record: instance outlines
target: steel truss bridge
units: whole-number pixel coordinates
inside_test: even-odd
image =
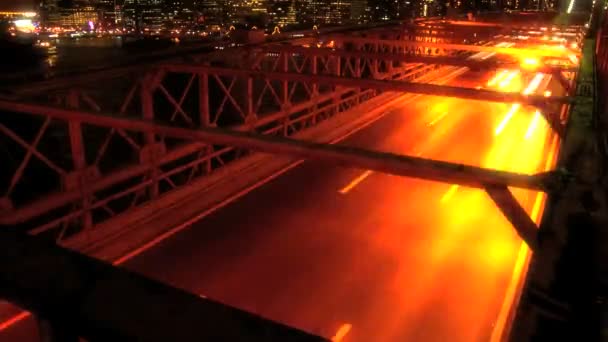
[[[21,151],[4,160],[0,203],[1,247],[0,296],[36,314],[42,331],[55,340],[117,340],[133,338],[140,340],[320,341],[326,340],[167,286],[109,265],[120,264],[121,256],[101,257],[90,249],[96,242],[121,234],[121,219],[138,208],[150,207],[184,191],[259,152],[299,159],[316,160],[385,173],[483,189],[534,253],[542,250],[539,228],[514,197],[510,187],[537,190],[557,195],[572,179],[570,173],[557,171],[528,175],[325,143],[302,138],[302,133],[369,102],[389,100],[402,93],[422,94],[505,103],[520,103],[538,107],[560,137],[566,136],[568,113],[581,95],[576,83],[580,66],[569,61],[584,58],[579,49],[538,48],[539,44],[559,46],[559,42],[542,39],[548,33],[566,37],[569,44],[582,45],[587,31],[580,19],[569,26],[547,25],[546,18],[531,19],[527,15],[524,21],[496,19],[477,22],[434,20],[382,26],[345,33],[335,32],[315,34],[283,41],[227,48],[210,53],[185,55],[150,63],[67,76],[7,89],[0,102],[3,117],[0,121],[1,142],[9,151]],[[450,65],[478,71],[520,67],[523,56],[536,56],[540,62],[533,71],[552,74],[562,87],[564,96],[546,96],[450,86],[424,81],[423,76]],[[520,43],[525,32],[525,43],[503,48],[488,44],[493,38]],[[500,55],[501,59],[471,59],[477,53]]]

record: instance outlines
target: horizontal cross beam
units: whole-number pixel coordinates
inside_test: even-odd
[[[507,191],[492,192],[499,200],[495,201],[503,213],[515,224],[526,223],[521,225],[516,225],[515,229],[532,249],[537,245],[534,223],[522,216],[523,209],[519,208],[517,203],[512,200],[508,190],[508,186],[544,191],[555,181],[556,176],[552,173],[529,175],[488,169],[467,165],[374,151],[344,146],[324,144],[215,128],[206,127],[195,129],[176,127],[145,120],[126,118],[122,116],[103,114],[23,103],[0,101],[0,109],[10,112],[39,115],[67,121],[72,121],[116,129],[123,129],[141,132],[154,133],[169,137],[237,147],[263,152],[289,156],[300,159],[319,160],[341,165],[401,176],[460,185],[483,189],[502,189]],[[13,224],[20,215],[18,209],[0,217],[0,224]]]
[[[424,42],[401,40],[376,39],[372,38],[356,37],[341,35],[335,35],[331,37],[337,41],[370,44],[376,44],[384,46],[388,46],[404,48],[406,47],[417,46],[428,48],[432,48],[461,51],[486,52],[494,52],[500,54],[523,56],[551,57],[556,58],[568,58],[568,54],[573,54],[578,55],[579,53],[567,50],[529,48],[509,47],[486,46],[482,45],[459,44]]]
[[[417,63],[443,65],[459,66],[480,69],[513,68],[520,68],[520,63],[516,61],[478,60],[469,58],[446,56],[441,56],[411,55],[403,53],[379,53],[359,51],[349,51],[341,49],[321,48],[286,45],[268,45],[262,47],[250,50],[259,53],[288,53],[311,57],[315,56],[320,57],[336,56],[346,58],[357,58],[373,60],[402,62],[405,63]],[[576,71],[577,69],[573,67],[540,66],[533,71],[540,72],[549,74],[558,73],[562,71]]]
[[[142,132],[151,132],[165,136],[208,143],[246,148],[263,152],[291,156],[304,159],[322,160],[357,168],[367,169],[379,172],[434,181],[453,183],[475,188],[484,188],[488,185],[502,185],[544,191],[544,175],[530,175],[500,171],[465,165],[382,152],[371,151],[359,148],[325,144],[223,129],[202,127],[197,129],[184,128],[116,115],[95,113],[91,112],[0,100],[0,109],[4,111],[45,116],[66,121],[76,121],[88,124],[111,128]]]
[[[527,95],[511,92],[500,92],[489,90],[410,82],[342,77],[334,76],[276,72],[248,71],[248,70],[179,64],[161,66],[166,71],[180,73],[207,73],[222,76],[254,77],[263,79],[304,82],[310,84],[328,84],[352,88],[375,89],[383,91],[389,91],[460,98],[505,103],[521,103],[539,106],[545,106],[552,103],[570,103],[571,99],[567,97],[549,97],[534,95]]]

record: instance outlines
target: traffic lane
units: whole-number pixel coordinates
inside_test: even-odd
[[[520,243],[513,229],[482,191],[461,188],[449,198],[452,186],[427,183],[415,197],[425,202],[424,196],[431,188],[442,187],[445,192],[434,199],[442,204],[451,203],[450,208],[435,208],[432,201],[412,208],[410,202],[403,204],[408,206],[407,215],[420,213],[424,215],[435,214],[438,222],[445,230],[428,236],[432,239],[414,238],[428,247],[426,260],[437,260],[437,263],[422,263],[417,266],[414,262],[405,262],[407,272],[416,272],[415,282],[402,282],[407,285],[409,297],[403,299],[407,305],[400,309],[395,304],[395,296],[387,300],[383,307],[380,303],[375,311],[368,311],[368,317],[356,321],[371,322],[365,329],[358,329],[359,324],[353,324],[352,335],[363,335],[360,340],[420,340],[428,341],[449,339],[466,341],[485,340],[490,336],[508,284]],[[530,117],[529,113],[522,113],[521,120],[514,120],[497,139],[496,143],[481,161],[484,166],[529,173],[542,170],[542,156],[545,128],[537,134],[535,139],[525,139],[526,123]],[[394,176],[376,175],[363,183],[350,194],[355,195],[360,191],[365,198],[387,198],[386,189],[396,189],[402,180]],[[461,149],[451,149],[448,158],[471,162],[471,156],[476,150],[465,147]],[[519,192],[519,196],[530,213],[532,205],[528,193]],[[382,323],[384,328],[380,339],[378,335],[365,335],[365,331],[378,331],[373,327]],[[395,212],[402,205],[398,195],[387,203],[398,203]],[[400,311],[404,311],[387,319],[382,313]],[[385,241],[393,242],[395,237],[389,232]],[[408,241],[399,241],[395,248],[402,248]],[[434,275],[433,281],[425,282],[429,272]],[[412,189],[406,186],[396,193],[401,194]],[[391,328],[387,321],[393,319],[396,330]],[[374,322],[374,317],[383,317],[381,322]],[[454,311],[453,308],[467,308],[462,311]],[[424,216],[415,221],[424,220]],[[504,145],[511,146],[505,150]],[[442,333],[441,324],[445,328]]]
[[[286,224],[280,218],[291,216],[301,211],[318,208],[317,197],[332,198],[336,196],[335,186],[350,180],[359,170],[338,167],[332,164],[317,162],[306,162],[301,166],[290,171],[228,206],[209,216],[187,231],[163,242],[157,247],[126,263],[125,265],[141,271],[163,281],[176,285],[192,283],[191,272],[180,268],[170,270],[174,273],[160,272],[156,265],[167,255],[175,255],[184,252],[180,246],[191,240],[190,234],[195,234],[198,240],[210,245],[203,249],[193,251],[197,259],[205,259],[209,254],[213,257],[228,250],[220,244],[241,241],[244,245],[231,251],[230,255],[220,257],[212,262],[215,268],[221,269],[233,265],[233,260],[238,258],[247,251],[255,240],[265,241],[270,227],[275,228]],[[422,132],[427,128],[425,123],[431,120],[431,116],[423,113],[419,116],[404,116],[403,112],[407,107],[395,110],[364,130],[356,133],[346,139],[345,143],[367,147],[375,145],[386,149],[392,145],[386,141],[394,136],[386,133],[399,125],[412,132]],[[225,222],[234,219],[246,220],[241,223],[228,225],[238,229],[225,229]],[[401,138],[402,143],[414,143],[417,139],[412,135],[407,135],[408,139]],[[410,106],[410,102],[406,101],[402,104]],[[207,270],[206,276],[214,271]],[[256,217],[255,221],[246,218]],[[258,205],[265,209],[260,210]]]
[[[260,216],[258,205],[262,202],[256,198],[237,202],[227,215],[215,215],[202,222],[208,227],[219,226],[222,222],[227,226],[244,226],[259,225],[258,232],[251,235],[234,234],[240,241],[228,241],[229,246],[221,245],[227,241],[215,242],[216,251],[230,251],[226,267],[214,276],[213,271],[205,274],[190,274],[190,280],[184,273],[193,273],[186,270],[168,275],[164,272],[163,279],[189,289],[272,318],[329,336],[331,328],[337,325],[341,315],[332,314],[328,308],[333,299],[339,298],[348,286],[333,286],[328,289],[319,289],[318,282],[336,284],[369,283],[366,287],[336,307],[349,307],[348,303],[355,303],[357,297],[363,298],[369,289],[384,271],[382,265],[391,265],[382,254],[365,255],[359,262],[367,263],[369,272],[380,272],[369,279],[349,280],[355,272],[349,266],[353,259],[358,259],[351,250],[365,250],[366,239],[361,240],[362,246],[357,247],[356,241],[343,232],[345,227],[358,225],[344,218],[360,219],[355,213],[369,211],[370,203],[364,201],[360,208],[345,208],[329,196],[318,193],[307,201],[296,195],[295,203],[288,203],[294,184],[305,184],[304,197],[307,190],[317,189],[305,181],[292,181],[299,172],[302,180],[328,176],[326,170],[313,163],[307,164],[292,172],[289,177],[283,177],[256,192],[267,192],[267,196],[276,199],[280,193],[279,207],[270,205],[272,216]],[[156,262],[147,253],[141,257],[142,265],[130,265],[140,271],[151,270],[151,275],[158,277],[158,269],[150,269],[150,265],[165,262],[168,258],[187,258],[203,260],[217,269],[217,263],[207,257],[193,256],[190,252],[201,253],[200,249],[183,246],[194,241],[210,240],[206,237],[198,238],[184,234],[177,237],[182,242],[172,243],[174,248],[166,249]],[[417,194],[407,202],[422,203],[415,201],[430,193],[427,186],[422,186],[420,191],[412,191],[413,186],[408,186],[398,193],[401,198]],[[433,226],[438,224],[432,217],[425,215],[421,217],[413,217],[411,222],[401,219],[403,226]],[[290,227],[283,230],[265,234],[263,227]],[[233,220],[238,216],[230,213],[239,213],[241,223],[227,223],[226,219]],[[369,227],[367,223],[360,232],[364,237]],[[326,303],[324,311],[318,313],[317,306]],[[365,306],[357,303],[349,312]],[[218,216],[225,216],[218,223],[213,222]],[[365,323],[353,324],[353,331]],[[420,208],[410,208],[412,212],[420,212]],[[381,212],[380,217],[392,217]],[[255,216],[255,222],[246,219]],[[320,223],[313,226],[309,220]],[[203,233],[195,228],[191,232]],[[248,250],[245,254],[234,255],[243,251]],[[404,136],[397,136],[401,142]],[[406,180],[415,184],[416,180]],[[364,298],[371,302],[373,298]]]

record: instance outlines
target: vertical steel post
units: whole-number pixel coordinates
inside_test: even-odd
[[[211,126],[210,110],[209,83],[209,75],[206,73],[199,73],[199,107],[200,125],[203,127],[207,127]],[[211,158],[208,158],[204,164],[205,174],[211,173],[212,169],[212,163]],[[208,156],[213,152],[213,145],[209,145],[204,147],[204,151]]]
[[[151,163],[151,168],[149,176],[152,181],[149,188],[150,198],[157,198],[159,193],[158,181],[159,169],[158,171],[157,162],[155,155],[154,146],[156,142],[155,134],[151,132],[145,132],[144,137],[145,143],[148,151]],[[143,79],[140,93],[142,113],[143,119],[151,121],[154,119],[154,109],[153,88],[151,85],[153,77],[152,75],[148,75]]]
[[[318,85],[317,83],[313,83],[312,88],[312,99],[315,103],[312,108],[313,112],[317,113],[318,107],[317,103],[316,103],[318,95],[319,95]],[[312,74],[317,76],[318,72],[318,56],[313,54],[312,59]],[[312,116],[311,121],[314,126],[316,123],[317,115],[319,114],[316,114]]]
[[[284,112],[288,110],[289,105],[290,101],[289,96],[289,84],[287,80],[282,81],[282,90],[281,92],[282,96],[281,111]],[[289,52],[283,52],[281,56],[282,56],[282,63],[281,67],[283,72],[289,72]],[[283,136],[288,136],[288,130],[289,118],[286,114],[282,123],[283,127]]]
[[[82,224],[85,229],[92,227],[93,223],[90,207],[91,201],[91,197],[87,188],[87,182],[85,178],[86,166],[87,168],[86,161],[85,148],[82,136],[82,128],[80,122],[72,120],[68,122],[68,130],[70,141],[71,154],[73,161],[73,165],[77,179],[77,183],[82,195],[82,210],[83,208]],[[66,103],[69,108],[76,109],[79,107],[79,93],[74,90],[70,90],[67,96]]]
[[[247,80],[247,101],[246,120],[249,122],[255,121],[254,102],[253,77],[248,77]]]
[[[362,76],[361,63],[361,58],[356,56],[355,61],[355,77],[357,78],[361,78]],[[360,105],[360,98],[361,88],[357,88],[356,91],[357,94],[355,98],[356,100],[356,105]],[[361,45],[360,43],[356,43],[356,51],[360,51],[361,49]]]
[[[336,61],[335,66],[335,74],[337,77],[341,77],[341,66],[342,60],[340,56],[334,56],[334,60]],[[340,99],[338,95],[334,96],[333,100],[335,107],[335,113],[339,113],[339,103]],[[335,86],[333,91],[337,94],[341,87],[339,86]]]
[[[372,78],[377,79],[378,77],[378,60],[376,59],[375,58],[372,64]],[[379,43],[375,43],[374,46],[374,52],[376,53],[380,53],[379,49]]]
[[[282,106],[286,105],[289,101],[289,84],[287,80],[282,81]],[[282,65],[282,71],[286,73],[289,71],[289,57],[288,52],[283,52],[281,53]]]
[[[199,107],[200,123],[202,127],[210,127],[210,115],[209,92],[209,77],[207,73],[199,73]]]

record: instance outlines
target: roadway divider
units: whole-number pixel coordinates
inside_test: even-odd
[[[158,199],[97,225],[93,230],[86,234],[80,234],[66,240],[63,245],[103,260],[121,263],[161,240],[178,232],[220,208],[226,205],[301,163],[300,160],[261,153],[253,153],[219,169],[207,177],[202,178],[190,185],[165,194]],[[388,110],[406,101],[412,101],[421,96],[414,94],[384,93],[316,125],[293,135],[292,138],[325,143],[335,143],[362,129],[387,114]],[[416,79],[419,82],[445,83],[469,69],[464,68],[450,67],[441,67]]]

